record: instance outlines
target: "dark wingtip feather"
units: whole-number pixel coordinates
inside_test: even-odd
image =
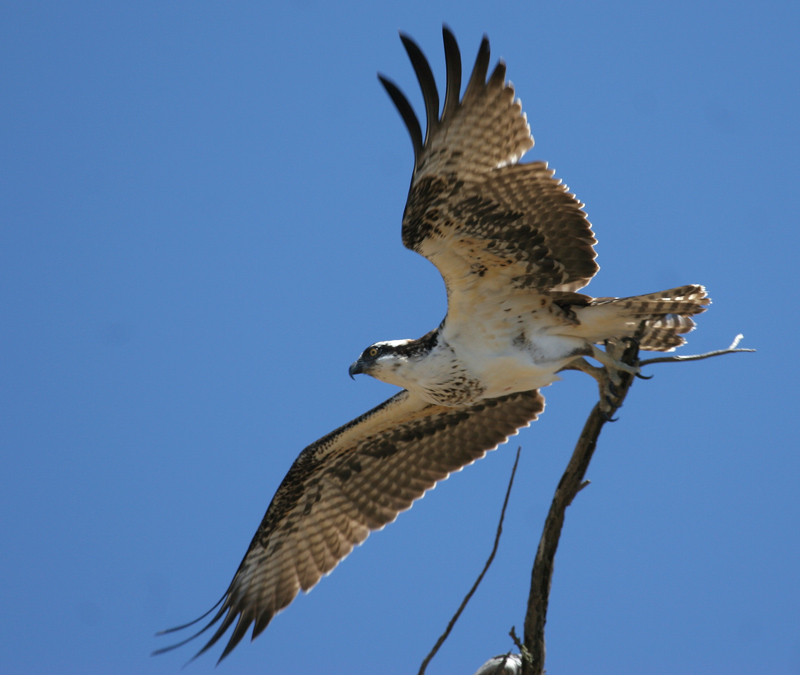
[[[423,144],[423,140],[421,128],[418,120],[410,103],[400,89],[390,80],[379,73],[378,78],[388,93],[404,122],[410,135],[414,151],[415,161],[417,161],[421,155]]]
[[[464,95],[465,100],[468,96],[473,95],[485,87],[490,57],[490,48],[488,36],[484,35],[482,39],[471,76]]]
[[[201,635],[216,623],[224,613],[226,608],[222,607],[209,623],[200,630],[187,638],[179,642],[156,650],[151,653],[151,656],[159,655],[173,650],[186,644]],[[187,627],[192,625],[209,614],[219,603],[216,604],[214,608],[195,621],[180,627],[163,631],[159,635],[164,634]],[[193,657],[187,664],[196,658],[211,645],[206,645],[206,647]]]
[[[239,615],[237,623],[225,648],[217,661],[217,665],[222,662],[223,659],[230,654],[243,638],[252,622],[253,619],[245,620],[244,615]]]
[[[427,140],[435,130],[439,122],[439,95],[435,79],[429,64],[421,49],[409,36],[401,32],[400,37],[410,59],[421,88],[425,105],[427,122],[425,140]]]
[[[498,62],[487,84],[487,88],[501,87],[505,84],[506,67],[505,63],[501,58]]]
[[[445,100],[442,113],[442,121],[448,119],[456,110],[459,102],[461,85],[462,71],[461,57],[458,45],[454,35],[447,25],[443,25],[443,33],[446,67],[446,89]]]
[[[254,639],[264,631],[267,627],[271,621],[274,615],[273,613],[264,611],[256,620],[253,630],[252,639]]]
[[[237,615],[229,608],[223,607],[213,621],[206,628],[210,627],[219,619],[223,612],[227,609],[227,613],[222,620],[222,623],[218,626],[216,631],[208,641],[192,658],[188,663],[190,663],[202,655],[217,643],[220,638],[227,630],[233,622]],[[227,653],[223,653],[219,660],[221,661]]]
[[[160,631],[156,633],[156,637],[179,631],[189,627],[201,621],[214,611],[224,600],[226,596],[225,595],[220,598],[220,600],[205,613],[196,619],[185,624]],[[213,625],[213,623],[209,625]]]

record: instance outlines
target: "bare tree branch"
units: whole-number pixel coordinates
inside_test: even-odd
[[[640,366],[648,365],[656,363],[679,362],[700,360],[725,354],[744,352],[755,352],[755,349],[736,348],[744,335],[738,334],[728,349],[718,350],[697,355],[678,355],[648,359],[639,362]]]
[[[478,587],[489,568],[496,554],[502,532],[502,526],[516,471],[520,454],[521,447],[518,447],[501,512],[494,542],[492,550],[481,572],[454,615],[449,622],[445,631],[439,638],[431,651],[424,660],[421,665],[418,675],[424,675],[427,666],[449,635],[458,619]]]
[[[525,621],[522,655],[522,675],[543,675],[546,651],[544,632],[555,556],[567,508],[577,494],[587,483],[584,478],[595,449],[602,427],[622,404],[633,381],[633,375],[620,371],[621,384],[615,385],[607,402],[607,407],[598,402],[588,417],[569,463],[558,485],[546,520],[533,566],[530,591]],[[648,365],[654,363],[697,360],[730,353],[756,351],[736,348],[743,336],[739,335],[728,349],[715,351],[700,355],[664,357],[638,361],[638,344],[634,339],[624,346],[620,343],[607,343],[607,350],[612,357],[629,365]]]

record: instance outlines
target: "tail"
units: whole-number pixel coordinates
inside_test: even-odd
[[[691,317],[704,311],[711,301],[702,285],[687,285],[661,292],[625,298],[600,298],[590,301],[587,306],[573,308],[580,325],[574,327],[582,337],[593,343],[600,343],[607,339],[634,336],[644,321],[644,332],[640,338],[640,349],[659,351],[671,351],[686,342],[682,335],[693,330],[695,324]]]

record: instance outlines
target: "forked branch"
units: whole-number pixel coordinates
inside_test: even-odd
[[[500,538],[502,534],[502,527],[506,510],[512,487],[520,455],[521,447],[518,448],[514,464],[512,470],[503,504],[492,550],[481,572],[454,615],[449,622],[447,627],[421,665],[418,675],[424,675],[427,666],[449,635],[458,619],[478,587],[489,568],[494,558],[498,548]]]
[[[571,458],[557,488],[543,529],[533,567],[525,623],[522,654],[522,675],[543,675],[546,652],[544,632],[555,556],[567,508],[577,494],[586,484],[584,478],[595,449],[602,428],[622,404],[635,377],[625,372],[619,372],[623,383],[615,388],[615,395],[608,400],[606,410],[599,402],[589,415]],[[751,352],[756,350],[736,348],[743,336],[738,335],[729,348],[698,355],[661,357],[638,361],[638,343],[633,339],[626,344],[609,342],[607,349],[611,356],[629,365],[643,366],[656,363],[693,361],[736,352]]]

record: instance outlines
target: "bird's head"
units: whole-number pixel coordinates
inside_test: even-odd
[[[408,362],[408,354],[405,348],[413,340],[393,340],[374,343],[365,349],[357,360],[349,367],[349,373],[352,379],[357,374],[367,374],[380,380],[391,383],[396,384],[396,377],[392,376]]]

